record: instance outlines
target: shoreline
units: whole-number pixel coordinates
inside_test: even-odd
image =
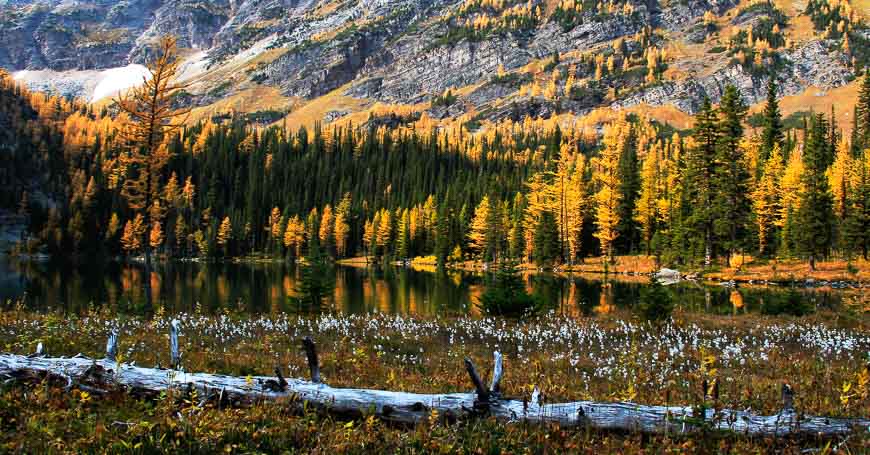
[[[870,262],[861,259],[851,263],[842,260],[819,262],[815,271],[809,271],[806,262],[798,260],[769,261],[757,262],[751,260],[741,267],[713,267],[707,270],[694,268],[678,270],[680,280],[712,285],[785,286],[797,284],[807,288],[828,288],[836,290],[861,289],[870,287]],[[618,281],[645,282],[657,271],[653,256],[618,256],[613,264],[603,264],[602,258],[588,258],[584,263],[548,268],[539,267],[530,263],[520,263],[517,270],[525,274],[552,274],[560,276],[585,276],[592,280],[607,277]],[[260,255],[226,258],[168,258],[156,256],[152,259],[155,264],[173,262],[187,263],[280,264],[292,264],[287,259]],[[418,257],[404,261],[389,261],[389,266],[410,268],[417,271],[435,273],[438,269],[433,257]],[[484,273],[491,269],[490,264],[475,260],[446,264],[445,271],[469,273]],[[386,262],[373,260],[365,255],[333,260],[336,265],[354,267],[382,266]],[[45,263],[54,260],[50,256],[42,254],[28,255],[15,255],[3,254],[8,258],[24,262]],[[143,257],[115,258],[109,260],[141,264],[145,261]],[[300,264],[304,262],[300,257],[294,264]]]
[[[747,264],[745,271],[738,268],[714,268],[706,271],[694,269],[678,270],[681,281],[687,281],[719,285],[731,283],[762,286],[786,286],[799,283],[809,287],[830,287],[834,289],[858,289],[870,287],[870,262],[861,260],[852,264],[858,272],[850,273],[846,261],[831,261],[818,263],[816,272],[807,271],[807,265],[804,261],[789,260],[778,263],[784,269],[778,270],[765,264]],[[650,256],[622,256],[617,258],[616,264],[603,266],[600,258],[592,258],[584,263],[545,269],[529,263],[518,264],[519,271],[523,273],[549,273],[562,276],[573,275],[613,276],[631,281],[643,281],[659,270],[654,267],[654,259]],[[472,273],[482,273],[489,270],[489,264],[479,261],[465,261],[446,265],[445,270]],[[398,267],[406,267],[421,271],[434,272],[437,266],[434,261],[424,261],[417,258],[408,261],[393,261],[388,264]],[[336,264],[356,267],[383,264],[361,256],[337,260]]]

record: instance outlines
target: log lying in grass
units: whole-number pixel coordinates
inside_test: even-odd
[[[787,401],[783,411],[779,415],[761,416],[745,411],[707,409],[700,412],[688,406],[653,406],[624,402],[607,403],[586,401],[563,403],[540,403],[538,393],[533,393],[532,402],[501,398],[499,383],[504,372],[501,353],[495,352],[492,384],[486,389],[470,358],[464,361],[476,390],[470,393],[424,394],[378,390],[331,387],[321,382],[314,343],[309,338],[304,342],[310,369],[316,381],[283,378],[276,368],[276,378],[264,377],[247,378],[141,367],[117,363],[113,358],[117,350],[117,335],[113,333],[107,346],[107,359],[97,360],[83,357],[57,358],[0,354],[0,378],[24,380],[63,379],[68,386],[97,391],[110,387],[123,387],[132,393],[155,394],[172,388],[183,392],[197,389],[199,396],[239,405],[286,397],[293,398],[292,403],[308,402],[330,412],[355,415],[373,413],[386,420],[408,423],[414,423],[427,418],[434,409],[441,415],[455,418],[489,416],[505,422],[549,422],[569,426],[587,426],[598,429],[660,433],[688,433],[698,431],[702,428],[729,431],[751,435],[780,435],[797,434],[830,436],[870,431],[870,420],[804,416],[791,409],[791,390],[782,392]]]

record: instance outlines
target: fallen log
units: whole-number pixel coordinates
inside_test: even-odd
[[[465,365],[476,390],[466,393],[428,394],[332,387],[321,382],[318,365],[309,365],[315,381],[283,378],[276,368],[276,377],[259,376],[247,378],[205,373],[190,373],[180,370],[139,367],[114,361],[118,336],[113,333],[107,345],[107,359],[93,359],[77,356],[72,358],[0,354],[0,377],[9,380],[43,380],[47,378],[61,379],[84,390],[101,390],[110,387],[121,387],[133,393],[155,394],[172,389],[184,393],[195,389],[202,396],[237,405],[287,398],[296,403],[306,402],[331,412],[356,415],[372,413],[388,421],[415,423],[429,417],[434,409],[441,415],[455,418],[489,416],[505,422],[546,422],[569,426],[586,426],[597,429],[659,433],[691,433],[702,429],[728,431],[750,435],[786,435],[793,434],[831,436],[870,430],[870,420],[806,416],[794,410],[791,388],[783,391],[784,407],[778,415],[760,416],[748,411],[703,409],[686,406],[657,406],[623,402],[602,402],[582,401],[563,403],[541,403],[536,389],[531,401],[501,398],[499,383],[504,372],[501,353],[495,352],[492,384],[486,389],[471,359],[465,359]],[[317,357],[313,341],[307,339],[304,343],[308,361],[316,362]]]

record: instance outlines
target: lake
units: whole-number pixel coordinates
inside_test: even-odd
[[[294,311],[295,307],[290,303],[297,287],[299,270],[295,265],[271,262],[256,263],[206,262],[157,262],[150,277],[155,303],[170,312],[195,312],[212,313],[225,311],[259,313]],[[144,272],[142,264],[113,262],[96,265],[73,265],[51,262],[31,262],[0,256],[0,298],[6,305],[18,303],[37,311],[58,310],[79,313],[91,307],[108,307],[118,314],[147,314],[155,309],[146,307],[143,288]],[[329,309],[347,313],[379,312],[397,314],[438,315],[475,314],[477,298],[485,290],[485,277],[481,274],[453,271],[439,273],[392,266],[373,268],[335,266],[336,287]],[[524,275],[528,288],[537,293],[558,312],[578,316],[591,316],[634,306],[646,281],[645,277],[568,276],[542,273]],[[787,288],[780,286],[742,286],[737,290],[717,285],[684,282],[670,287],[677,305],[686,310],[725,315],[757,311],[766,302],[788,297]],[[801,298],[820,308],[836,308],[844,299],[844,290],[797,289]]]

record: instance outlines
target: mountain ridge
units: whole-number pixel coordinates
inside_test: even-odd
[[[751,105],[763,100],[769,71],[775,68],[780,79],[780,96],[799,96],[811,89],[831,90],[848,85],[868,62],[866,12],[846,2],[816,1],[801,5],[725,0],[578,2],[573,1],[451,0],[428,2],[420,0],[335,1],[227,0],[131,0],[123,1],[11,1],[0,4],[0,36],[5,36],[0,65],[10,70],[48,70],[38,81],[32,73],[18,73],[32,88],[65,91],[81,97],[90,83],[71,84],[65,89],[51,86],[74,70],[100,70],[144,62],[152,42],[162,34],[175,34],[188,59],[186,104],[216,114],[227,103],[244,110],[245,106],[227,101],[251,91],[278,91],[273,102],[256,103],[258,107],[292,116],[305,105],[325,100],[333,92],[360,101],[349,111],[338,106],[314,120],[326,123],[341,120],[349,113],[393,106],[441,121],[488,122],[511,116],[587,115],[596,108],[624,109],[640,106],[673,106],[687,114],[695,114],[705,96],[717,102],[728,83],[737,86],[744,101]],[[442,99],[450,91],[450,104]]]

